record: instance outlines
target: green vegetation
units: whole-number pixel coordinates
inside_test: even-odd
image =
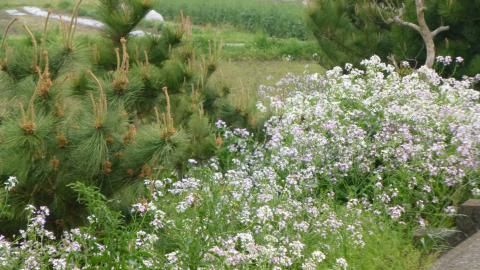
[[[372,0],[340,0],[336,1],[322,0],[317,0],[309,10],[309,17],[312,30],[320,45],[327,54],[322,54],[320,62],[329,66],[347,63],[356,63],[373,54],[374,52],[383,56],[391,52],[393,42],[388,35],[382,35],[382,25],[377,25],[377,22],[382,20],[377,16],[371,16],[377,12],[375,6],[371,5]]]
[[[218,70],[211,76],[210,83],[218,86],[227,85],[232,91],[232,98],[234,98],[234,102],[238,102],[241,104],[248,104],[248,97],[256,96],[260,85],[269,85],[273,84],[282,78],[288,73],[294,74],[313,73],[323,73],[324,69],[318,65],[313,61],[265,61],[251,60],[239,61],[223,61],[219,63]]]
[[[329,270],[364,269],[427,270],[445,241],[428,235],[413,244],[412,237],[418,228],[434,229],[453,227],[458,205],[470,198],[480,198],[480,107],[472,79],[443,78],[433,70],[412,68],[399,61],[424,61],[418,34],[407,28],[386,24],[384,20],[393,10],[380,10],[373,4],[390,2],[397,8],[402,1],[350,0],[315,0],[307,14],[302,0],[82,0],[7,0],[0,3],[0,9],[32,5],[50,9],[57,14],[74,14],[71,24],[28,15],[14,20],[5,12],[0,12],[0,26],[5,29],[0,38],[0,269],[322,269]],[[453,29],[437,37],[439,54],[463,52],[468,59],[442,58],[441,74],[468,74],[475,70],[476,37],[470,37],[479,30],[474,24],[476,0],[453,7],[448,0],[434,0],[428,10],[429,23],[439,25],[444,19]],[[103,29],[75,25],[76,16],[88,16],[106,23]],[[152,7],[168,19],[163,23],[141,20]],[[323,66],[335,65],[351,61],[357,65],[325,70]],[[414,21],[411,1],[406,3],[406,19]],[[131,30],[143,30],[154,35],[130,36]],[[373,53],[389,59],[395,66],[387,64]]]
[[[34,0],[36,1],[28,0],[5,0],[0,3],[0,8],[4,9],[5,8],[17,7],[22,6],[36,6],[46,8],[58,9],[70,12],[73,8],[76,2],[68,0]],[[97,2],[97,0],[83,0],[81,10],[80,8],[80,13],[85,13],[88,9],[90,14],[94,13],[93,8]]]
[[[385,1],[373,0],[341,0],[337,1],[323,0],[315,0],[313,5],[309,12],[310,23],[313,31],[323,51],[328,53],[322,55],[321,63],[331,65],[343,64],[346,62],[355,63],[373,54],[377,54],[384,59],[393,55],[397,61],[407,60],[414,65],[419,66],[425,62],[426,55],[425,46],[419,33],[410,28],[393,23],[386,23],[388,19],[398,15],[398,11],[390,8],[400,8],[401,3],[405,2],[405,20],[416,23],[415,1],[390,1],[391,5],[386,8],[379,9]],[[425,1],[426,7],[426,20],[432,31],[437,27],[443,25],[448,25],[450,30],[440,33],[436,38],[437,55],[462,56],[465,60],[464,64],[457,68],[458,74],[465,74],[472,76],[480,72],[480,29],[478,25],[478,12],[480,8],[480,0],[463,0],[459,1],[441,0],[433,1]]]
[[[151,8],[142,1],[118,0],[103,0],[97,13],[106,25],[102,37],[75,38],[74,22],[58,34],[50,33],[47,26],[43,32],[33,32],[25,25],[25,35],[9,39],[8,33],[2,41],[0,82],[3,92],[2,101],[8,101],[0,127],[0,176],[15,175],[22,179],[11,199],[15,202],[9,212],[0,222],[1,232],[17,229],[26,223],[24,207],[28,204],[48,206],[52,212],[52,219],[49,225],[57,231],[76,225],[84,218],[81,208],[68,186],[73,181],[80,180],[96,187],[107,197],[121,197],[124,205],[134,200],[139,178],[158,177],[166,171],[177,169],[180,174],[187,158],[202,160],[212,156],[217,146],[215,132],[211,124],[220,117],[233,125],[254,128],[262,123],[252,113],[253,107],[234,105],[230,102],[229,89],[224,87],[213,88],[206,83],[217,67],[217,52],[213,50],[208,54],[197,57],[188,37],[190,22],[184,17],[175,28],[163,27],[161,37],[125,38]]]
[[[245,0],[241,1],[231,0],[158,0],[157,9],[168,18],[173,18],[182,11],[187,15],[191,17],[194,24],[198,24],[205,25],[209,24],[218,25],[231,25],[244,30],[252,32],[260,31],[272,37],[293,37],[302,39],[306,39],[310,36],[308,28],[304,23],[304,7],[299,1],[279,2],[268,0]]]
[[[304,22],[305,18],[304,10],[305,8],[299,1],[281,2],[276,2],[269,0],[247,0],[243,1],[229,0],[157,0],[151,2],[155,5],[152,7],[165,16],[168,20],[172,21],[182,12],[187,16],[191,17],[193,23],[197,25],[232,26],[241,31],[252,32],[259,32],[272,37],[283,38],[298,38],[303,40],[311,38],[310,31]],[[50,1],[42,0],[37,1],[27,0],[9,0],[0,2],[0,8],[15,7],[29,5],[33,5],[45,8],[50,8],[70,12],[74,6],[75,1],[67,0],[54,0]],[[78,14],[82,16],[98,17],[95,10],[97,0],[84,0]]]
[[[311,37],[305,40],[301,40],[287,35],[279,35],[282,37],[273,37],[260,28],[252,32],[247,29],[231,24],[208,24],[202,25],[194,25],[192,29],[192,41],[198,53],[208,54],[211,45],[215,43],[224,45],[220,53],[221,58],[227,60],[281,60],[285,58],[310,61],[316,59],[320,53],[320,48],[315,40]],[[19,7],[27,5],[36,5],[46,8],[50,8],[61,13],[69,13],[74,6],[74,2],[68,1],[49,1],[34,3],[30,0],[26,0],[22,2],[10,1],[3,3],[4,7]],[[79,11],[79,15],[99,19],[101,14],[92,11],[96,10],[95,0],[83,1]],[[20,18],[28,25],[37,30],[41,31],[42,24],[42,18],[27,16]],[[162,26],[155,23],[147,22],[141,22],[136,28],[156,33],[161,30]],[[83,26],[79,26],[79,34],[89,34],[98,30]],[[5,14],[0,14],[0,26],[5,27],[11,18]],[[174,18],[180,15],[180,11],[167,17],[170,21],[165,24],[175,27]],[[288,4],[278,4],[272,5],[276,9],[283,9],[287,5],[291,5],[303,8],[304,7],[295,3]],[[11,30],[14,33],[23,33],[22,27],[15,24]],[[56,20],[49,23],[59,28],[61,26]],[[228,1],[222,2],[222,4],[228,4]],[[237,0],[230,3],[240,3]],[[179,4],[174,1],[165,5],[174,3]],[[163,11],[161,7],[156,10]],[[267,5],[267,1],[262,4]],[[200,8],[199,4],[195,4]],[[268,6],[272,7],[269,3]]]
[[[218,27],[206,26],[208,27],[193,27],[193,40],[194,46],[202,52],[207,53],[212,42],[218,42],[224,45],[221,53],[222,59],[233,60],[279,60],[289,58],[292,60],[314,60],[319,53],[320,48],[315,40],[301,40],[294,38],[277,38],[269,37],[264,34],[256,33],[239,32],[236,28],[230,26]]]

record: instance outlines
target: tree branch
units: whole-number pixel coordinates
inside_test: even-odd
[[[403,20],[403,17],[405,12],[405,8],[403,5],[402,8],[398,9],[398,14],[395,16],[386,21],[388,23],[392,23],[394,22],[400,25],[406,26],[411,28],[420,33],[421,30],[419,26],[413,23]]]
[[[394,17],[389,21],[405,26],[409,27],[413,29],[418,32],[420,32],[421,31],[419,26],[413,23],[405,21],[398,15]]]
[[[444,31],[446,31],[450,29],[450,27],[448,26],[441,26],[439,27],[432,32],[433,37],[434,37],[440,33]]]

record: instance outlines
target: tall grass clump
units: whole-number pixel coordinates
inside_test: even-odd
[[[248,0],[244,1],[228,0],[214,0],[159,0],[157,9],[168,18],[172,18],[182,11],[187,15],[191,17],[194,24],[232,25],[240,29],[255,32],[263,32],[271,36],[285,38],[291,37],[305,39],[310,36],[309,30],[304,21],[304,6],[298,2],[278,2],[266,0]]]

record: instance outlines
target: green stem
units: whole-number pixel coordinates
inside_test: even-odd
[[[1,218],[4,214],[6,208],[7,210],[8,203],[7,205],[8,197],[8,192],[6,192],[5,195],[4,202],[2,206],[2,208],[0,212],[0,216]]]

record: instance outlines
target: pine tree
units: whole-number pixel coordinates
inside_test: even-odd
[[[397,60],[406,60],[414,65],[419,66],[425,63],[426,55],[425,46],[420,35],[409,28],[396,24],[390,24],[386,21],[395,13],[386,12],[381,7],[387,4],[397,9],[403,6],[405,10],[404,19],[411,22],[417,22],[415,1],[387,0],[367,0],[357,1],[343,0],[339,1],[323,0],[315,0],[309,9],[309,22],[318,41],[329,61],[325,61],[325,65],[335,65],[347,62],[357,62],[375,53],[385,59],[393,57]],[[428,25],[433,29],[441,25],[449,26],[449,30],[438,34],[435,38],[437,55],[463,56],[465,63],[457,70],[459,74],[474,75],[480,72],[480,37],[479,33],[480,29],[477,25],[476,18],[480,10],[480,0],[462,0],[458,1],[440,0],[425,0],[425,17]]]
[[[143,179],[158,177],[173,170],[180,174],[187,158],[205,159],[211,156],[218,147],[213,121],[224,119],[247,126],[257,122],[252,113],[239,110],[229,102],[228,90],[211,88],[207,83],[216,68],[218,53],[214,50],[207,56],[197,56],[190,42],[191,25],[189,19],[181,15],[177,27],[164,27],[160,36],[132,37],[128,33],[136,28],[150,7],[147,0],[102,0],[99,13],[106,25],[105,34],[100,37],[75,37],[75,22],[80,4],[75,7],[72,23],[63,25],[60,35],[47,35],[47,29],[42,33],[34,33],[25,25],[25,37],[8,39],[5,34],[1,53],[0,89],[8,104],[0,124],[0,180],[12,175],[19,179],[19,185],[7,193],[2,188],[0,196],[8,195],[11,208],[0,220],[0,233],[13,232],[25,223],[25,206],[29,204],[48,206],[53,211],[48,225],[57,231],[80,224],[84,221],[83,208],[69,184],[79,181],[97,187],[106,197],[120,199],[119,206],[128,205],[141,190]]]
[[[376,13],[376,7],[374,1],[370,0],[340,0],[336,1],[328,0],[316,0],[311,3],[308,12],[309,24],[323,51],[321,58],[322,65],[331,66],[347,62],[356,63],[375,53],[386,56],[392,43],[384,33],[386,26],[381,24],[382,20]]]

